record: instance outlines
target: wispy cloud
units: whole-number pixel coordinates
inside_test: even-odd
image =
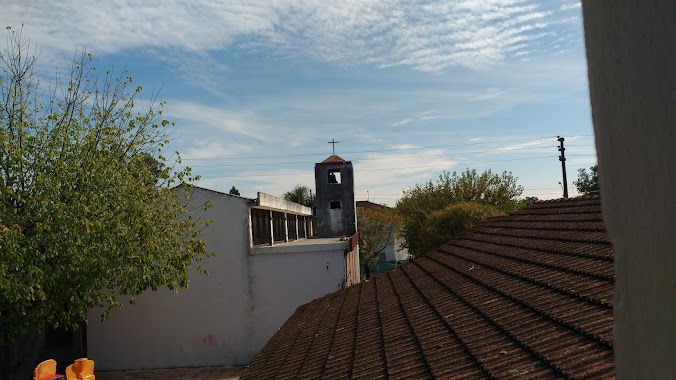
[[[506,93],[519,90],[521,88],[516,88],[504,90],[495,88],[491,88],[485,90],[479,95],[473,97],[468,100],[471,101],[479,101],[491,99],[498,97]]]
[[[188,166],[199,167],[201,163],[192,160],[201,160],[222,158],[239,154],[243,152],[250,152],[254,149],[250,144],[228,143],[201,139],[197,139],[190,143],[188,148],[181,153],[182,157],[189,159]]]
[[[498,152],[506,152],[523,150],[523,149],[542,146],[544,147],[545,144],[552,145],[552,142],[547,140],[540,140],[538,141],[534,141],[523,143],[513,144],[506,146],[498,148],[497,149]]]
[[[458,115],[441,115],[437,116],[423,116],[419,119],[424,120],[431,120],[447,118],[454,118]]]
[[[458,115],[432,115],[434,111],[428,111],[409,118],[403,119],[392,124],[393,127],[397,127],[406,125],[412,123],[416,121],[426,121],[440,119],[450,118],[454,118]]]
[[[188,55],[174,49],[170,51],[153,49],[150,54],[159,60],[166,63],[172,71],[178,74],[184,83],[200,88],[214,95],[223,95],[223,88],[216,79],[222,77],[230,72],[228,66],[217,60],[204,52],[198,52]]]
[[[255,115],[250,113],[229,111],[224,109],[208,106],[201,104],[174,100],[170,102],[166,111],[167,117],[181,119],[189,122],[199,129],[209,128],[232,134],[238,136],[244,136],[258,140],[266,140],[265,130],[255,119]]]
[[[560,10],[564,10],[562,11],[568,10],[577,9],[581,8],[581,2],[578,1],[578,2],[569,3],[561,5]]]
[[[392,124],[393,127],[397,127],[407,125],[417,119],[415,118],[407,118],[396,122]]]
[[[476,142],[482,140],[482,138],[471,138],[467,141]]]
[[[84,3],[74,0],[66,0],[50,4],[11,0],[3,6],[0,22],[4,25],[25,23],[26,32],[38,43],[53,51],[72,51],[74,44],[83,45],[97,53],[111,53],[133,48],[161,49],[196,52],[219,51],[228,48],[261,49],[283,57],[296,54],[343,65],[372,64],[380,67],[409,66],[419,71],[438,72],[454,65],[476,69],[500,62],[529,47],[548,34],[551,12],[528,0],[464,0],[460,1],[434,0],[422,4],[403,0],[371,0],[367,1],[313,0],[298,1],[236,0],[228,2],[192,2],[176,0],[145,1],[142,6],[131,0],[111,2]]]
[[[419,148],[418,147],[417,145],[407,144],[394,144],[396,145],[392,145],[392,149],[403,150]]]

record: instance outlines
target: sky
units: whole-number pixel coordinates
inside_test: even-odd
[[[576,0],[358,0],[281,0],[177,1],[0,0],[0,25],[20,29],[40,51],[40,67],[47,76],[66,64],[78,48],[93,54],[94,67],[124,69],[145,89],[140,98],[147,102],[155,95],[165,103],[164,116],[176,124],[168,151],[180,151],[183,164],[201,176],[198,186],[226,192],[234,185],[243,196],[255,198],[258,191],[279,196],[299,183],[314,188],[314,165],[332,154],[331,140],[336,139],[335,153],[354,164],[356,199],[394,205],[404,190],[437,177],[444,171],[510,171],[524,188],[523,195],[549,199],[562,196],[562,175],[557,136],[565,137],[569,193],[576,196],[574,184],[578,170],[596,164],[580,3]]]

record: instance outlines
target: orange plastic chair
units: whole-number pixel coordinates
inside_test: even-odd
[[[67,380],[77,380],[77,375],[73,368],[73,364],[70,365],[65,368],[65,375]]]
[[[57,362],[51,358],[40,363],[35,367],[33,375],[33,380],[40,380],[41,378],[56,374],[56,370]]]
[[[95,380],[94,370],[95,362],[92,360],[85,358],[81,358],[74,361],[72,365],[72,370],[76,375],[76,380]],[[67,375],[68,377],[68,369],[67,371]],[[69,380],[71,379],[67,377],[67,379]]]

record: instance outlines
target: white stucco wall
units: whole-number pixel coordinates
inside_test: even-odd
[[[208,270],[209,276],[200,275],[196,270],[191,270],[189,287],[176,294],[166,289],[155,292],[150,292],[138,297],[135,305],[127,305],[111,312],[109,320],[102,324],[98,322],[100,314],[93,310],[89,315],[88,333],[88,356],[96,359],[98,369],[127,369],[240,364],[248,362],[255,353],[251,351],[248,344],[253,334],[250,310],[250,288],[248,280],[248,207],[246,199],[204,190],[196,189],[192,196],[194,201],[202,203],[207,197],[211,199],[213,207],[204,216],[214,222],[202,232],[208,250],[215,251],[217,255],[202,262],[202,266]]]
[[[402,246],[403,242],[403,238],[396,238],[395,236],[395,260],[400,261],[408,260],[409,258],[409,252],[407,248],[403,247]]]
[[[251,347],[256,351],[260,350],[272,336],[300,305],[341,289],[343,284],[344,276],[344,255],[345,241],[337,244],[323,243],[319,245],[313,245],[314,249],[303,250],[298,247],[290,247],[289,253],[264,253],[266,249],[272,251],[279,246],[256,249],[258,253],[251,256],[254,275],[252,279],[255,308],[253,314],[256,328],[251,341]],[[330,239],[311,239],[323,241]]]
[[[408,260],[409,256],[408,249],[402,247],[402,239],[398,238],[393,235],[390,239],[389,243],[383,250],[385,257],[385,261],[401,261]]]
[[[340,289],[344,278],[344,253],[347,242],[336,238],[303,240],[261,248],[251,248],[249,237],[249,204],[252,200],[197,188],[190,195],[197,205],[209,199],[213,205],[202,218],[214,221],[202,233],[207,249],[217,254],[200,263],[210,273],[206,277],[191,269],[189,287],[176,294],[166,289],[146,293],[136,299],[136,304],[113,310],[105,323],[99,323],[100,311],[94,310],[89,313],[88,336],[88,356],[96,360],[98,369],[137,369],[247,364],[299,305]]]

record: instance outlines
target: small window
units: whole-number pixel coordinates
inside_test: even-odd
[[[328,182],[331,184],[340,184],[341,182],[341,176],[340,169],[329,169],[328,172]]]
[[[341,202],[339,201],[331,201],[330,204],[330,209],[341,209]]]

